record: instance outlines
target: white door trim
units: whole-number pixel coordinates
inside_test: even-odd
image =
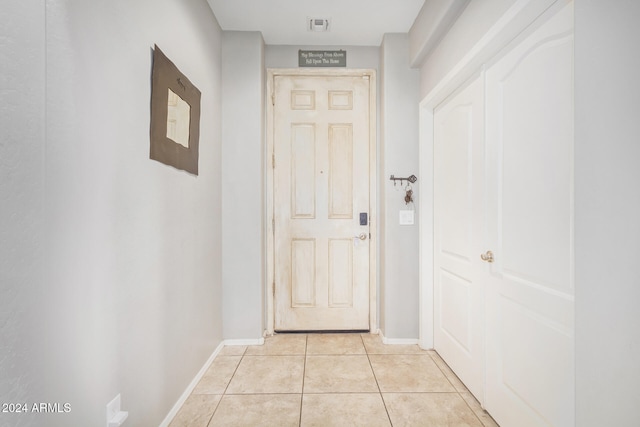
[[[419,214],[419,266],[419,346],[424,349],[432,349],[434,345],[434,303],[433,299],[434,273],[433,253],[434,221],[433,202],[434,136],[434,109],[443,101],[486,64],[498,59],[502,50],[522,36],[535,20],[546,12],[552,13],[566,5],[567,0],[517,0],[513,5],[487,32],[473,47],[423,99],[419,105],[419,171],[424,180],[419,189],[419,199],[424,204]]]
[[[275,280],[274,231],[273,225],[274,219],[274,204],[273,200],[274,184],[273,152],[274,148],[274,107],[272,99],[274,92],[274,76],[360,76],[369,78],[370,110],[370,147],[370,200],[369,216],[370,244],[369,275],[370,279],[369,288],[369,323],[370,331],[377,331],[377,231],[378,227],[377,214],[377,161],[376,152],[377,144],[376,121],[377,115],[376,104],[376,71],[371,69],[329,69],[299,68],[297,69],[267,69],[267,92],[266,97],[267,109],[266,150],[267,165],[265,165],[266,199],[266,274],[267,280],[265,286],[266,318],[265,335],[273,335],[275,327],[274,304]]]

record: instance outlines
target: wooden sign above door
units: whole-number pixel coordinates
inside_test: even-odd
[[[320,50],[299,50],[299,67],[346,67],[346,60],[347,52],[343,50],[332,51]]]

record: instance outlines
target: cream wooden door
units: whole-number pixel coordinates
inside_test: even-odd
[[[486,356],[487,360],[485,406],[501,426],[574,426],[574,363],[573,138],[573,23],[572,4],[568,4],[486,71],[487,217],[487,250],[493,251],[496,260],[488,265],[490,272],[487,282]]]
[[[369,330],[369,259],[371,250],[369,237],[370,185],[370,122],[369,77],[365,75],[353,76],[291,76],[275,75],[274,80],[274,179],[274,226],[275,330]],[[360,225],[360,214],[367,215],[367,225]]]
[[[481,403],[483,399],[484,353],[484,282],[481,274],[485,268],[478,254],[483,250],[484,240],[484,101],[482,76],[478,76],[463,91],[444,102],[434,113],[434,155],[437,160],[434,166],[434,276],[434,347]]]

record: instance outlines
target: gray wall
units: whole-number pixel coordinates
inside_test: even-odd
[[[3,10],[0,16],[0,233],[0,403],[21,402],[39,402],[44,399],[45,345],[43,338],[46,323],[42,316],[47,307],[45,293],[48,287],[45,263],[46,194],[44,161],[45,157],[45,13],[43,2],[10,0],[3,3]],[[0,425],[37,425],[35,418],[25,414],[13,415],[0,413]]]
[[[418,127],[419,71],[410,69],[408,38],[407,34],[387,34],[381,47],[341,46],[266,46],[266,68],[298,68],[298,49],[343,49],[347,51],[347,67],[352,68],[367,68],[377,70],[378,143],[377,147],[378,169],[378,195],[377,199],[378,223],[378,315],[379,325],[385,337],[392,339],[418,339],[418,246],[417,223],[413,226],[398,226],[399,210],[406,208],[403,200],[404,196],[388,179],[391,174],[398,176],[418,174]],[[419,182],[414,185],[415,195]]]
[[[418,303],[419,284],[418,277],[418,190],[421,178],[412,186],[415,204],[405,205],[405,189],[389,180],[390,174],[399,177],[407,177],[413,174],[418,176],[418,130],[419,72],[409,66],[409,40],[407,34],[385,34],[381,49],[381,155],[379,159],[381,212],[380,221],[381,226],[380,239],[381,310],[380,327],[385,337],[393,339],[417,339],[419,334]],[[415,209],[415,225],[399,225],[399,211]]]
[[[640,312],[637,305],[640,300],[640,188],[640,105],[640,84],[638,80],[640,65],[637,43],[640,38],[640,3],[631,0],[613,2],[575,1],[575,157],[576,327],[576,425],[583,427],[640,425],[640,394],[636,391],[640,380]]]
[[[2,139],[0,160],[1,251],[0,352],[0,402],[70,402],[71,413],[21,415],[16,419],[2,413],[2,424],[48,426],[105,425],[105,404],[121,392],[123,409],[129,411],[128,425],[159,425],[222,339],[221,254],[220,30],[205,0],[115,0],[107,3],[54,0],[12,2],[2,15]],[[149,123],[151,51],[155,42],[201,91],[200,175],[196,177],[149,159]],[[180,31],[167,31],[168,26],[180,27]]]
[[[328,49],[332,50],[341,49],[347,51],[347,68],[359,68],[378,69],[379,63],[379,48],[367,46],[309,46],[287,45],[267,45],[265,53],[265,68],[298,68],[298,50],[319,50]]]
[[[266,68],[298,68],[298,50],[321,50],[325,49],[329,50],[342,49],[347,52],[347,68],[373,69],[379,74],[380,58],[380,48],[368,46],[305,46],[283,45],[266,45],[265,64]],[[376,86],[377,95],[376,99],[377,117],[378,122],[377,126],[376,135],[377,158],[379,159],[381,154],[379,141],[380,129],[380,90],[381,86],[380,77],[377,73],[376,78],[377,88]],[[376,275],[377,294],[380,295],[380,278],[379,269]],[[378,196],[376,209],[380,218],[382,202]],[[372,217],[371,219],[373,224],[378,223],[377,233],[380,237],[380,229],[379,225],[380,221]],[[378,296],[378,320],[380,316],[380,299]],[[380,247],[380,239],[378,239],[378,247],[376,248],[379,255]],[[378,189],[380,186],[380,179],[378,179]],[[377,259],[378,267],[381,261]]]
[[[225,31],[223,35],[222,64],[223,89],[222,156],[224,160],[222,166],[223,260],[223,293],[224,339],[260,339],[263,331],[263,296],[265,280],[264,227],[265,212],[264,207],[265,119],[264,112],[265,81],[264,74],[264,43],[260,32]]]

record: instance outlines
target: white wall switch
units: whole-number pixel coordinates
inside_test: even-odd
[[[399,224],[402,225],[414,225],[414,210],[403,210],[399,211]]]

